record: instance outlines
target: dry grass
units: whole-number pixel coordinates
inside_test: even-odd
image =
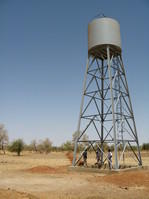
[[[0,157],[0,171],[6,170],[7,167],[7,170],[14,170],[25,169],[37,166],[42,166],[42,165],[54,167],[69,165],[70,164],[68,159],[66,158],[65,153],[61,152],[53,152],[49,154],[43,154],[27,152],[24,152],[20,157],[14,154],[6,153],[6,155],[1,154]]]
[[[119,199],[124,198],[133,199],[131,198],[140,199],[149,199],[149,171],[126,172],[119,174],[114,174],[108,175],[97,173],[76,172],[68,171],[68,166],[71,165],[72,159],[72,153],[58,152],[53,152],[49,154],[38,154],[25,152],[22,156],[19,157],[14,154],[7,153],[6,155],[0,155],[0,199],[6,198],[9,199],[59,199],[65,198],[68,199],[109,199]],[[144,164],[149,166],[149,153],[143,152],[142,155]],[[89,164],[95,163],[96,159],[94,153],[89,153],[88,158]],[[130,164],[133,162],[128,158],[125,160]]]

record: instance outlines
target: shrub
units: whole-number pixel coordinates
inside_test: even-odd
[[[61,149],[65,151],[73,151],[74,148],[72,142],[70,141],[66,141],[66,142],[62,144]]]
[[[42,142],[43,150],[47,153],[49,153],[51,151],[52,147],[52,142],[47,138]]]
[[[52,149],[52,143],[47,137],[45,140],[41,140],[37,143],[35,144],[34,142],[34,149],[35,151],[39,151],[41,154],[42,152],[49,153]]]
[[[19,157],[21,155],[19,154],[23,151],[24,147],[24,143],[22,139],[18,139],[13,142],[12,143],[9,147],[9,149],[8,147],[9,151],[14,152],[16,152]]]
[[[36,140],[32,140],[30,144],[29,144],[27,148],[29,151],[33,151],[37,152],[38,151],[37,148],[37,141]]]
[[[149,150],[149,143],[143,143],[142,148],[142,150]]]

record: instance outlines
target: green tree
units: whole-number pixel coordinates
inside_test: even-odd
[[[12,143],[9,147],[9,151],[14,152],[16,152],[19,157],[24,148],[24,143],[22,139],[18,139],[13,142]]]
[[[149,150],[149,143],[143,143],[142,148],[142,150]]]
[[[66,142],[62,144],[61,149],[65,151],[72,151],[74,147],[73,146],[72,142],[70,141],[66,141]]]

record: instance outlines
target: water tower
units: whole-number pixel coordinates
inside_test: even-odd
[[[115,169],[118,169],[125,156],[124,157],[126,149],[135,161],[137,165],[142,165],[140,150],[135,121],[128,87],[125,70],[122,59],[122,55],[120,31],[120,25],[115,19],[104,17],[93,19],[88,26],[88,57],[85,74],[80,112],[77,130],[78,134],[75,143],[73,162],[73,166],[77,165],[81,159],[84,151],[93,148],[94,152],[98,146],[101,153],[101,162],[104,163],[106,159],[107,152],[104,151],[104,146],[114,147],[113,165]],[[81,144],[84,148],[78,157],[77,153],[77,148]],[[84,135],[87,135],[86,139],[84,139]]]

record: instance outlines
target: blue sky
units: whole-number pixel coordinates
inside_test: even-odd
[[[140,142],[149,142],[149,78],[149,52],[148,48],[149,44],[149,2],[146,0],[124,0],[126,1],[118,0],[62,0],[0,0],[0,123],[4,123],[9,133],[10,141],[17,138],[22,138],[28,143],[33,139],[43,139],[48,136],[56,146],[67,140],[71,139],[72,133],[76,130],[81,98],[81,93],[87,55],[87,24],[98,14],[103,12],[106,16],[116,18],[120,23],[123,55],[123,59],[126,71],[134,111]]]

